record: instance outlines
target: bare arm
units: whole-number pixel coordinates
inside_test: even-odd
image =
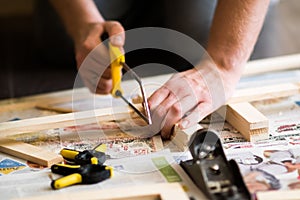
[[[248,59],[252,51],[264,21],[265,16],[269,5],[269,0],[219,0],[217,6],[214,17],[213,23],[211,28],[207,51],[217,65],[220,69],[230,71],[231,75],[236,77],[231,78],[239,79],[243,69],[243,67]]]
[[[81,35],[84,30],[82,29],[86,27],[86,24],[92,24],[105,22],[92,0],[50,0],[50,1],[62,19],[66,27],[67,31],[71,36],[75,42],[80,40],[81,39]]]
[[[159,125],[156,127],[161,127],[162,136],[166,138],[170,137],[172,127],[177,123],[183,128],[187,128],[195,124],[224,104],[232,95],[243,70],[244,65],[248,59],[252,51],[263,23],[265,15],[267,11],[269,0],[219,0],[217,5],[208,43],[207,51],[211,59],[204,59],[194,68],[178,74],[174,76],[162,87],[155,92],[149,99],[149,104]]]

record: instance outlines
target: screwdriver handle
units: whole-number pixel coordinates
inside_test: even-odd
[[[52,181],[51,183],[51,187],[54,189],[59,189],[82,182],[82,177],[79,173],[76,173],[69,175]]]

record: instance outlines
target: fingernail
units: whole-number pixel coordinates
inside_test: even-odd
[[[113,36],[111,39],[111,43],[112,41],[113,45],[122,46],[123,45],[123,41],[121,36]]]
[[[185,127],[186,129],[189,123],[189,121],[187,120],[183,120],[181,124],[181,127],[185,129]]]

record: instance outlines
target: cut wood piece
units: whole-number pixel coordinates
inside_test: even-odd
[[[297,189],[291,190],[282,190],[266,191],[262,191],[257,193],[256,196],[257,200],[271,200],[269,199],[276,200],[283,200],[281,199],[290,200],[299,200],[300,195],[300,191],[297,187]]]
[[[273,99],[282,97],[286,97],[298,94],[300,93],[300,83],[286,83],[284,84],[280,84],[265,86],[249,88],[237,90],[227,103],[228,104],[232,103],[247,102],[263,100],[268,99]]]
[[[164,149],[162,140],[160,135],[157,135],[152,137],[153,142],[155,145],[155,149],[156,151],[160,151]]]
[[[72,113],[41,117],[22,120],[16,121],[6,122],[0,123],[0,137],[4,137],[15,134],[22,133],[30,132],[63,127],[72,126],[90,123],[96,123],[100,121],[121,120],[131,118],[136,118],[137,114],[134,111],[127,107],[119,107],[117,108],[113,108],[99,109],[92,111],[87,111]],[[141,109],[141,105],[139,106],[137,105],[138,108]]]
[[[0,138],[0,151],[16,157],[36,163],[40,165],[49,167],[54,164],[62,162],[63,160],[62,156],[61,156],[57,154],[29,144],[18,141],[13,140],[4,138]]]
[[[258,60],[251,61],[247,63],[244,71],[242,75],[247,76],[256,75],[269,72],[273,72],[278,71],[296,69],[300,69],[300,54],[292,54],[294,55],[290,55],[275,57]]]
[[[172,141],[177,147],[180,151],[184,151],[188,150],[188,144],[192,135],[198,130],[203,128],[201,125],[197,124],[189,128],[185,129],[180,129],[180,128],[177,123],[174,127],[173,132],[171,139],[171,143]]]
[[[46,195],[33,197],[21,198],[24,200],[41,200],[39,199],[48,200],[56,199],[63,200],[70,200],[68,199],[77,200],[85,199],[94,200],[106,199],[115,200],[123,200],[127,199],[138,200],[155,200],[159,199],[164,200],[173,200],[175,199],[188,200],[189,198],[179,183],[161,183],[157,184],[151,184],[140,186],[134,186],[118,188],[98,190],[82,191],[78,192],[74,192],[54,193],[51,195]]]
[[[249,141],[253,142],[261,140],[264,140],[269,138],[269,132],[268,134],[269,126],[269,120],[260,112],[253,106],[249,103],[248,102],[244,102],[242,103],[228,104],[226,107],[226,121],[228,122],[236,129]],[[219,110],[219,112],[224,112],[224,110]],[[220,109],[225,109],[225,107],[224,107]]]

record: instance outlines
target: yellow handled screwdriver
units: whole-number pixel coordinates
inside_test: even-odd
[[[125,57],[120,50],[119,47],[113,46],[110,42],[109,44],[109,48],[111,63],[111,69],[112,81],[113,87],[111,93],[113,97],[121,97],[136,113],[150,125],[152,122],[149,106],[147,100],[145,91],[144,87],[140,78],[125,62]],[[143,105],[144,111],[146,115],[142,113],[131,103],[123,96],[123,92],[121,88],[122,72],[123,67],[127,72],[129,72],[134,79],[138,82],[141,92],[143,100]]]

